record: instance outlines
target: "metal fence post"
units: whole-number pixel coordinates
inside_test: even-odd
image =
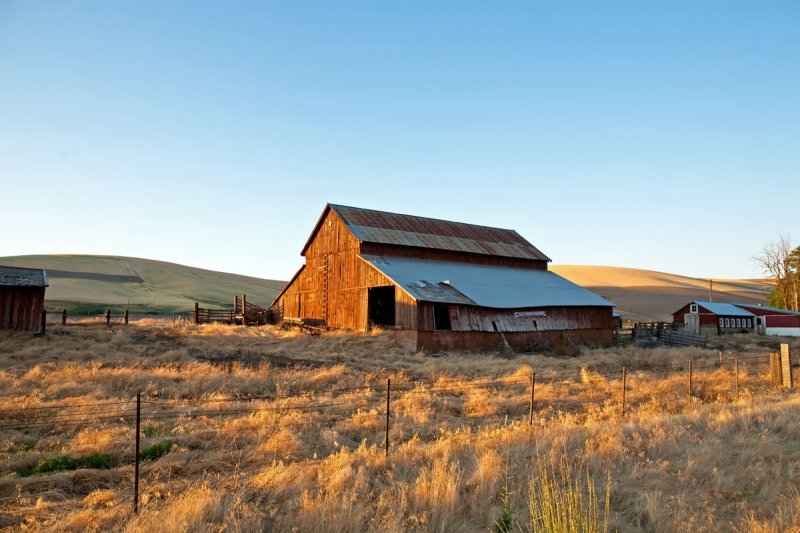
[[[124,324],[127,325],[129,324],[129,310],[127,309],[125,309],[124,314]]]
[[[67,312],[66,308],[63,308],[62,311],[62,325],[66,325],[67,321]]]
[[[390,409],[390,400],[391,382],[390,378],[387,378],[387,386],[386,409],[386,415],[385,438],[385,454],[388,458],[389,448],[389,431]]]
[[[691,358],[689,361],[688,371],[687,394],[687,399],[691,401],[692,393],[692,371],[693,361]]]
[[[532,426],[533,422],[533,416],[535,396],[535,378],[536,374],[534,369],[531,375],[531,391],[530,395],[529,418],[529,425]]]
[[[622,371],[622,416],[625,417],[626,405],[626,367],[623,366]]]
[[[739,398],[739,358],[738,353],[735,357],[735,385],[736,399],[738,402]]]
[[[140,459],[140,433],[141,411],[141,393],[137,391],[136,408],[136,418],[135,441],[135,461],[134,484],[134,489],[133,510],[134,514],[138,514],[139,502],[139,481]]]
[[[111,313],[110,309],[107,309],[106,314],[106,324],[109,325],[111,320]]]

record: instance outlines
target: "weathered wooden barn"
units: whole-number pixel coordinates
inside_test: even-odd
[[[46,271],[39,269],[34,269],[0,266],[0,329],[37,332],[42,330],[42,312],[44,308],[45,289],[48,285]]]
[[[286,318],[295,318],[324,327],[363,330],[376,326],[396,329],[397,343],[412,350],[492,348],[506,342],[516,350],[561,342],[587,342],[610,343],[613,335],[612,303],[547,270],[549,258],[513,230],[501,229],[330,204],[325,208],[301,252],[306,261],[272,304]]]

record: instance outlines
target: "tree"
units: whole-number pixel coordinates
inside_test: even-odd
[[[755,260],[765,273],[775,282],[776,286],[768,301],[771,306],[797,311],[800,310],[800,246],[793,248],[791,241],[787,236],[779,235],[778,240],[765,246]]]

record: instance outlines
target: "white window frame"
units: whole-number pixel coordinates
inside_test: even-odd
[[[722,328],[724,327],[724,318],[720,317],[719,320],[719,327]]]
[[[736,326],[737,328],[741,328],[742,327],[741,318],[736,318]]]
[[[696,304],[690,304],[690,308],[689,310],[690,314],[696,314],[699,312],[698,305]]]
[[[729,318],[725,318],[725,327],[728,328],[730,327],[730,320]]]

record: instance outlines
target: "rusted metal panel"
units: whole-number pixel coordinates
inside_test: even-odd
[[[302,251],[300,255],[306,255],[315,238],[316,233],[322,228],[329,212],[333,211],[357,240],[363,243],[381,243],[409,247],[428,248],[455,252],[546,261],[550,259],[515,231],[511,230],[380,211],[330,204],[324,211]]]

